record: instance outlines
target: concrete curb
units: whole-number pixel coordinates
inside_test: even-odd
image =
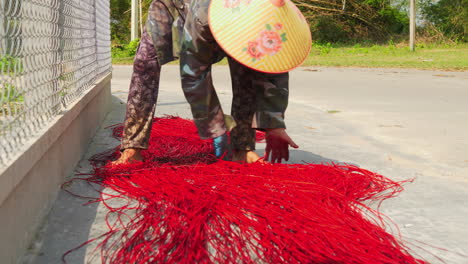
[[[66,109],[62,115],[58,116],[34,138],[27,143],[26,150],[18,155],[6,168],[0,171],[0,259],[2,263],[15,263],[24,252],[34,235],[36,230],[49,210],[65,177],[72,172],[75,166],[86,150],[89,142],[109,110],[111,96],[110,89],[111,74],[108,75],[97,81],[95,86],[88,90],[81,99]]]

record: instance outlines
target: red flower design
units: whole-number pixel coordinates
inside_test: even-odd
[[[276,23],[274,26],[276,30],[281,30],[283,27],[284,26],[280,23]]]
[[[280,36],[277,32],[273,31],[269,31],[268,30],[261,32],[259,38],[258,37],[259,47],[260,51],[266,53],[270,55],[272,55],[278,52],[281,48],[282,41]]]
[[[224,0],[224,7],[227,8],[235,8],[239,6],[241,2],[241,0]]]
[[[256,41],[249,41],[248,44],[247,51],[253,58],[258,59],[259,59],[264,56],[264,52],[263,54],[259,49],[259,43]]]

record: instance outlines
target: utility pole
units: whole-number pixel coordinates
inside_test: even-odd
[[[416,26],[416,5],[415,1],[417,0],[410,0],[410,41],[409,39],[410,46],[410,50],[413,51],[415,50],[415,44]]]
[[[138,38],[139,34],[138,35],[139,30],[138,17],[139,10],[138,5],[138,0],[131,0],[131,39],[132,41]]]
[[[143,7],[142,0],[139,0],[139,16],[140,32],[140,36],[144,35],[143,34],[143,13],[142,9]]]

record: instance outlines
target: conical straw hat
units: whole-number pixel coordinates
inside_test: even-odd
[[[212,0],[209,9],[209,23],[211,31],[217,42],[227,54],[246,66],[262,72],[273,73],[280,73],[289,71],[301,65],[307,57],[311,49],[312,41],[309,25],[297,7],[289,0]]]

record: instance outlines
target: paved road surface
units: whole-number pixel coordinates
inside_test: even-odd
[[[397,223],[404,238],[414,250],[432,263],[436,263],[435,254],[448,263],[459,264],[468,263],[468,258],[458,254],[468,255],[468,73],[438,72],[397,69],[373,69],[319,68],[309,67],[296,69],[291,74],[290,102],[287,113],[288,131],[301,148],[291,153],[293,163],[303,162],[345,162],[355,164],[397,180],[416,178],[400,196],[384,203],[381,210]],[[105,210],[99,205],[83,207],[84,201],[70,196],[62,192],[36,241],[25,257],[25,263],[46,264],[59,263],[63,253],[84,241],[105,231],[104,222]],[[189,109],[181,92],[177,66],[166,66],[163,71],[161,89],[156,115],[171,114],[189,118]],[[102,127],[121,122],[123,118],[131,67],[127,66],[115,66],[113,76],[113,108]],[[85,160],[92,155],[119,143],[110,137],[108,130],[100,129],[78,169],[84,171],[90,168]],[[226,111],[230,108],[230,83],[227,67],[214,67],[215,84]],[[68,263],[81,264],[88,260],[92,263],[99,263],[99,258],[92,258],[92,246],[75,252],[68,257]],[[83,194],[93,193],[86,185],[75,184],[71,187]],[[452,252],[436,249],[438,247],[447,249]]]

